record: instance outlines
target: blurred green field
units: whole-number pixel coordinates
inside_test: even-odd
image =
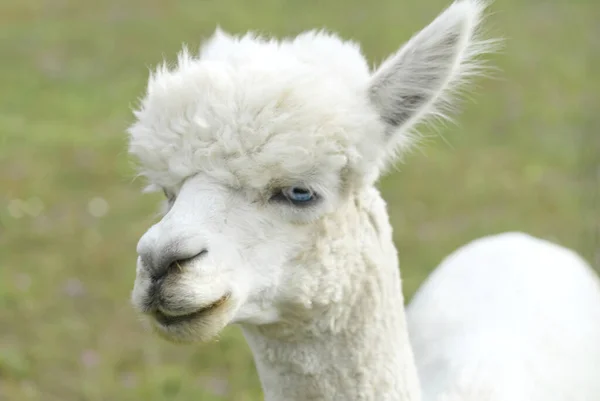
[[[140,195],[141,181],[134,179],[134,168],[126,153],[125,129],[131,120],[130,109],[143,90],[149,67],[165,58],[173,59],[183,41],[195,48],[218,24],[234,33],[252,29],[288,36],[312,27],[326,27],[363,43],[364,51],[373,63],[380,61],[449,4],[447,0],[334,0],[259,0],[251,2],[228,0],[124,0],[1,0],[0,5],[0,400],[20,401],[123,400],[263,400],[251,356],[237,328],[228,328],[218,342],[196,346],[174,346],[156,338],[140,323],[128,303],[135,273],[135,245],[140,235],[155,220],[159,196]],[[427,132],[427,141],[380,184],[390,209],[400,254],[406,293],[409,297],[442,257],[474,237],[506,230],[523,230],[575,248],[597,267],[600,263],[600,3],[590,0],[495,0],[489,20],[489,32],[506,36],[505,50],[490,59],[501,70],[494,79],[481,80],[452,127]]]

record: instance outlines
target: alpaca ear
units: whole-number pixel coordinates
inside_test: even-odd
[[[386,147],[391,147],[388,152],[400,151],[412,142],[408,130],[420,121],[430,116],[444,117],[443,106],[448,105],[450,96],[461,82],[480,71],[480,66],[475,59],[479,55],[488,51],[492,42],[477,40],[475,33],[481,19],[484,6],[479,0],[457,0],[425,28],[415,35],[396,53],[383,62],[372,76],[368,92],[370,100],[386,125]]]

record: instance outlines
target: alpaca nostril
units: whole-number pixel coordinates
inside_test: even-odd
[[[181,257],[181,255],[170,255],[171,257],[167,258],[163,258],[163,263],[162,263],[155,267],[152,271],[151,277],[153,281],[158,281],[162,279],[170,273],[177,272],[181,272],[185,270],[186,265],[199,258],[205,255],[208,251],[205,249],[190,257]]]

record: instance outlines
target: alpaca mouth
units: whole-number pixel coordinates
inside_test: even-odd
[[[180,315],[168,315],[158,310],[153,311],[152,315],[157,322],[164,326],[170,326],[183,323],[189,322],[205,316],[207,314],[218,308],[227,302],[230,297],[230,293],[223,296],[216,301],[193,312],[188,314]]]

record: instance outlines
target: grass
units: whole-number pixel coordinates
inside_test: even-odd
[[[0,399],[13,401],[120,400],[260,400],[262,396],[250,353],[236,327],[227,329],[219,341],[199,346],[174,346],[151,335],[135,316],[127,300],[134,280],[135,244],[154,218],[159,197],[141,195],[126,153],[125,128],[131,120],[130,107],[143,91],[148,67],[174,55],[184,40],[195,48],[218,24],[234,33],[254,29],[282,35],[292,35],[308,28],[324,26],[360,41],[371,62],[378,62],[441,11],[449,2],[440,0],[420,1],[379,0],[367,4],[363,1],[267,0],[248,2],[229,0],[183,0],[179,1],[3,0],[0,5],[0,369]],[[506,50],[491,60],[501,71],[494,80],[482,80],[458,119],[459,125],[446,127],[439,136],[430,131],[429,140],[381,183],[390,211],[401,258],[406,293],[409,297],[445,254],[477,236],[508,230],[523,230],[575,248],[598,268],[600,219],[600,98],[600,27],[596,19],[600,6],[592,1],[495,0],[490,31],[507,37]]]

